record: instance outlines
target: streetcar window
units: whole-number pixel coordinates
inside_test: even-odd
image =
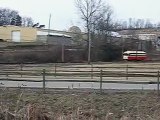
[[[130,55],[127,53],[123,53],[123,55],[128,56]]]
[[[142,53],[136,53],[138,54],[134,53],[131,53],[130,56],[137,56],[135,55],[140,56],[146,56],[146,54]]]

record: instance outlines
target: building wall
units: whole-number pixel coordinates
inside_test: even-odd
[[[20,40],[21,38],[20,42],[32,42],[36,41],[37,37],[37,30],[36,28],[28,27],[11,26],[1,26],[0,29],[0,39],[8,42],[12,42],[12,31],[20,31]]]
[[[121,36],[125,38],[130,37],[134,37],[138,38],[142,40],[153,40],[158,39],[156,38],[160,36],[160,29],[153,29],[155,28],[151,29],[153,28],[149,29],[145,28],[143,29],[131,29],[118,31],[118,32]]]
[[[71,37],[60,36],[52,35],[46,36],[48,35],[38,35],[37,38],[38,41],[52,45],[64,45],[69,46],[73,44],[73,41]]]
[[[71,38],[70,37],[56,36],[48,36],[47,41],[48,44],[59,45],[72,45],[73,42]]]
[[[47,41],[47,35],[37,35],[37,41],[39,41],[43,43],[46,43]]]
[[[52,30],[50,30],[50,33],[56,33],[68,35],[72,37],[73,38],[77,36],[77,35],[82,37],[81,38],[81,39],[86,40],[87,40],[87,33],[83,32],[79,33],[66,31]],[[38,31],[44,32],[48,32],[48,29],[38,29]]]

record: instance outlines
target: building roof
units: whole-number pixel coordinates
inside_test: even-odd
[[[71,38],[71,36],[65,34],[55,33],[49,33],[49,36],[56,36],[63,37],[67,37]],[[37,30],[37,35],[42,35],[47,36],[48,34],[48,32],[38,31]]]
[[[128,54],[131,53],[141,53],[145,54],[147,52],[141,51],[127,51],[123,52]]]
[[[121,35],[117,32],[112,31],[108,33],[113,37],[121,37]]]

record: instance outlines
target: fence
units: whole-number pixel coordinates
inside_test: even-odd
[[[99,84],[99,88],[100,92],[102,92],[103,86],[103,84],[107,83],[128,84],[157,84],[158,95],[159,93],[159,69],[156,64],[145,64],[147,65],[139,64],[119,64],[115,65],[111,63],[112,64],[90,64],[92,65],[84,64],[60,64],[54,63],[56,64],[31,64],[1,65],[0,68],[0,74],[1,86],[3,86],[3,82],[7,81],[24,82],[41,83],[42,85],[43,91],[45,92],[46,87],[46,83],[57,82],[65,83],[69,82],[94,83]],[[72,88],[74,87],[72,84]],[[24,86],[22,87],[26,87],[28,86]]]

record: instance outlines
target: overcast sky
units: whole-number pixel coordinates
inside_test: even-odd
[[[69,27],[74,25],[81,26],[82,24],[76,8],[75,9],[75,4],[74,0],[0,0],[0,7],[13,9],[19,11],[19,12],[21,16],[25,16],[32,17],[34,21],[34,22],[38,22],[41,24],[45,24],[47,29],[48,26],[49,16],[50,13],[52,15],[51,22],[51,28],[53,29],[64,30],[68,30]],[[152,21],[160,21],[160,9],[159,4],[160,6],[160,0],[103,0],[106,1],[106,5],[108,2],[112,8],[114,12],[114,16],[115,20],[124,20],[130,18],[150,19]]]

